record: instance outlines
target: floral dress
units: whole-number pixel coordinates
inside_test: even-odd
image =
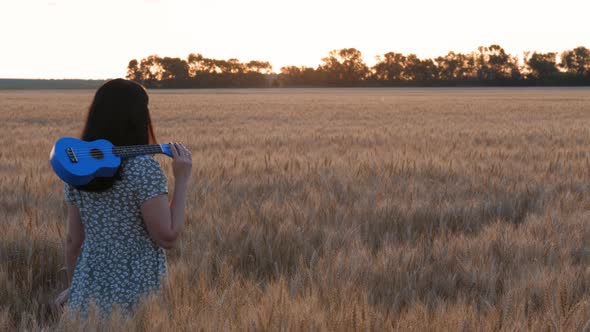
[[[118,305],[124,313],[130,313],[142,296],[161,288],[167,274],[165,252],[150,237],[141,215],[140,207],[143,202],[158,195],[167,193],[166,179],[158,162],[152,156],[140,156],[122,160],[121,179],[115,182],[112,188],[102,192],[90,192],[78,190],[66,184],[65,189],[65,201],[78,206],[85,236],[72,278],[68,303],[70,309],[79,310],[82,316],[86,316],[90,301],[96,302],[102,316],[110,314],[113,305]]]

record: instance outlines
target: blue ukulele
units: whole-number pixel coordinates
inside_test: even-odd
[[[135,146],[115,146],[107,140],[103,139],[87,142],[79,139],[68,137],[58,139],[52,149],[50,155],[50,162],[56,174],[65,182],[74,186],[80,186],[88,183],[96,177],[110,177],[114,176],[121,163],[121,159],[140,155],[161,153],[173,157],[169,144],[133,145]]]

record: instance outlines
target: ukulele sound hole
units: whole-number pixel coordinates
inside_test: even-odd
[[[104,156],[103,152],[101,150],[94,148],[90,150],[90,152],[91,156],[96,159],[102,159]]]

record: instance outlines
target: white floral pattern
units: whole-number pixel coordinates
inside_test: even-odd
[[[113,305],[118,305],[126,314],[132,311],[142,296],[161,288],[161,284],[167,274],[165,251],[151,239],[141,215],[140,207],[143,202],[161,194],[167,193],[166,178],[157,160],[150,156],[139,156],[123,160],[122,165],[122,179],[115,182],[112,188],[102,192],[88,192],[78,190],[69,185],[65,184],[65,200],[79,208],[85,236],[76,265],[70,288],[70,294],[68,305],[70,309],[79,310],[82,315],[86,316],[90,301],[95,301],[102,316],[110,314]]]

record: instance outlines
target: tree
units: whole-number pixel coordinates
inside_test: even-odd
[[[534,52],[526,62],[527,66],[528,66],[531,73],[532,77],[539,79],[543,79],[555,77],[558,72],[558,69],[556,63],[556,57],[557,53],[553,52],[547,53],[540,53]]]
[[[235,74],[242,73],[246,70],[243,64],[238,61],[240,60],[233,58],[226,60],[220,60],[212,59],[212,61],[204,61],[210,65],[208,65],[209,69],[213,69],[212,72],[228,74]]]
[[[280,85],[290,86],[302,84],[302,72],[304,67],[291,66],[281,67],[278,79]]]
[[[258,87],[281,86],[359,86],[392,85],[448,85],[460,80],[462,84],[486,85],[505,84],[535,84],[587,84],[590,79],[590,49],[582,46],[561,53],[561,63],[557,64],[557,53],[524,53],[523,61],[509,54],[499,45],[479,46],[476,51],[466,54],[451,52],[433,59],[421,59],[415,54],[406,55],[394,52],[389,52],[376,57],[376,64],[369,70],[362,57],[362,53],[354,48],[335,49],[322,59],[322,63],[316,68],[301,66],[290,66],[282,67],[279,74],[273,73],[271,64],[266,61],[252,60],[248,62],[240,62],[237,58],[223,59],[207,58],[197,53],[190,53],[186,59],[150,55],[140,61],[133,59],[128,63],[126,77],[150,87]],[[550,78],[552,81],[536,82]]]
[[[303,66],[299,67],[295,66],[289,66],[285,67],[282,67],[277,79],[280,86],[317,86],[323,84],[323,78],[320,72],[312,68]]]
[[[582,76],[590,74],[590,49],[581,46],[571,50],[567,50],[561,54],[561,62],[559,66],[565,69],[569,73],[575,74],[579,76]]]
[[[391,52],[386,53],[382,56],[376,56],[377,62],[374,67],[373,65],[374,76],[377,80],[386,81],[398,81],[402,79],[402,74],[404,70],[405,66],[406,58],[403,54],[399,53]]]
[[[455,53],[451,51],[445,56],[440,56],[435,59],[438,70],[438,78],[442,80],[461,80],[471,78],[474,71],[474,58],[471,56],[459,53]]]
[[[162,75],[161,79],[169,79],[186,80],[189,76],[189,67],[186,61],[179,58],[164,57],[166,58],[160,59],[160,64],[162,68]]]
[[[142,83],[143,79],[142,74],[140,70],[138,61],[135,58],[128,63],[126,77],[129,81],[130,80],[137,82]]]
[[[257,73],[270,74],[272,71],[272,67],[269,62],[257,61],[253,60],[244,65],[247,72],[253,72]]]
[[[369,73],[369,69],[362,59],[362,53],[358,50],[354,48],[346,48],[348,49],[334,50],[330,51],[329,56],[322,59],[323,64],[318,68],[325,73],[329,81],[333,83],[343,83],[347,85],[353,85],[357,84],[365,79]]]
[[[436,76],[437,69],[434,63],[431,59],[422,60],[418,58],[415,54],[411,54],[406,57],[405,67],[403,73],[405,79],[416,81],[432,81]]]
[[[203,71],[209,73],[220,73],[221,69],[219,68],[218,64],[220,60],[213,59],[209,58],[203,58],[202,63],[203,67]]]
[[[198,73],[204,70],[204,57],[200,54],[190,53],[187,59],[188,71],[189,77],[195,77],[199,74]]]
[[[501,46],[493,44],[488,47],[479,46],[477,54],[475,54],[477,70],[477,77],[482,80],[493,80],[513,78],[520,76],[516,59],[507,54]]]
[[[228,66],[226,68],[226,72],[227,72],[235,74],[243,73],[245,71],[245,67],[238,59],[234,58],[230,58],[224,63]]]
[[[161,63],[161,58],[157,55],[151,55],[141,60],[139,68],[142,77],[144,81],[151,81],[162,80],[163,70]]]

